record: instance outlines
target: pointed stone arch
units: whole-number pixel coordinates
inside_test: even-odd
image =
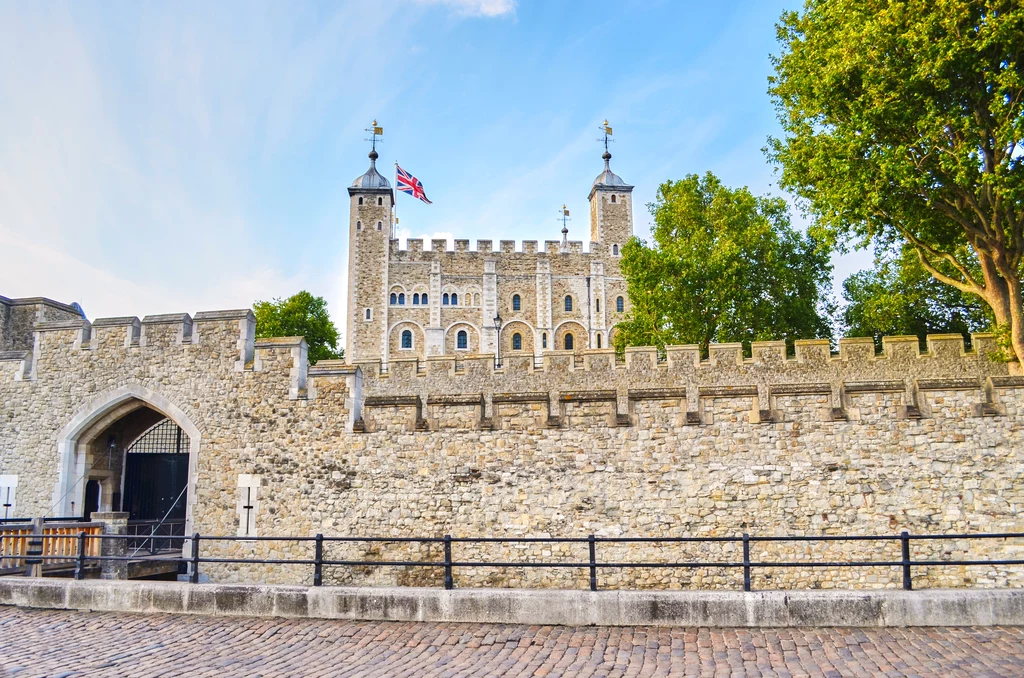
[[[83,444],[90,435],[94,436],[116,421],[143,407],[153,410],[173,421],[190,440],[185,512],[185,534],[193,532],[193,508],[196,497],[196,482],[198,458],[201,449],[202,433],[192,416],[166,396],[138,383],[132,382],[108,390],[96,395],[78,409],[71,419],[56,436],[58,464],[57,482],[54,490],[51,514],[70,515],[72,502],[81,507],[84,498],[86,469],[86,456]]]

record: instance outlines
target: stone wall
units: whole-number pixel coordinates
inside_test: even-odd
[[[662,361],[653,349],[628,350],[624,362],[605,351],[548,354],[540,365],[510,360],[497,369],[490,355],[352,366],[328,360],[308,367],[303,339],[253,341],[250,311],[36,324],[33,338],[34,368],[26,372],[23,357],[0,358],[0,475],[19,475],[19,513],[45,515],[76,472],[67,462],[68,439],[85,436],[120,403],[135,398],[170,416],[192,436],[194,461],[188,531],[231,536],[239,533],[238,492],[242,479],[259,484],[255,526],[259,536],[333,536],[674,537],[678,536],[919,534],[1023,531],[1024,381],[984,357],[992,338],[975,336],[973,353],[949,336],[932,337],[923,355],[915,339],[891,338],[877,357],[869,341],[845,340],[834,357],[823,342],[800,342],[792,359],[780,344],[759,344],[745,361],[737,346],[714,346],[706,362],[693,347],[671,347]],[[860,569],[756,568],[754,588],[899,587],[899,568]],[[711,568],[601,569],[601,587],[738,589],[740,571]],[[896,559],[900,546],[893,542],[754,544],[756,560]],[[738,544],[600,544],[598,560],[737,562]],[[587,587],[586,569],[458,567],[455,585]],[[521,543],[474,546],[455,542],[454,559],[586,561],[586,544]],[[917,587],[1023,585],[1024,567],[917,567]],[[441,544],[328,542],[327,559],[439,561]],[[441,568],[327,567],[326,583],[440,585]],[[973,542],[915,542],[915,556],[946,560],[985,555],[1021,559],[1024,540]],[[311,566],[208,565],[203,568],[216,581],[311,582]],[[311,558],[312,542],[206,542],[203,554]]]

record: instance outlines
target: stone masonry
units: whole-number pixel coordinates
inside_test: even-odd
[[[5,350],[0,356],[0,477],[16,477],[19,515],[55,515],[81,505],[81,475],[95,460],[95,437],[123,412],[142,404],[174,420],[191,439],[186,529],[209,535],[239,535],[239,490],[257,488],[250,526],[259,536],[324,534],[328,536],[676,536],[925,534],[1023,531],[1024,380],[986,357],[994,339],[978,334],[968,352],[959,336],[933,336],[921,353],[916,338],[890,337],[876,356],[870,340],[841,340],[836,355],[821,341],[798,342],[792,358],[781,343],[756,343],[748,360],[737,345],[712,346],[708,361],[693,347],[627,350],[622,360],[609,350],[552,351],[541,359],[511,358],[497,368],[491,356],[435,356],[422,360],[308,363],[302,338],[253,341],[254,318],[249,310],[88,320],[49,300],[1,300]],[[899,568],[824,569],[763,567],[755,570],[754,588],[899,587]],[[600,573],[601,588],[739,588],[737,569],[604,569]],[[455,573],[456,585],[586,588],[586,569],[461,567]],[[755,543],[753,560],[897,559],[900,544],[891,541],[818,544]],[[601,544],[600,561],[736,561],[736,544]],[[1024,567],[954,565],[915,568],[915,587],[1024,585]],[[586,544],[497,544],[474,547],[456,542],[455,559],[586,561]],[[438,586],[440,568],[341,566],[325,570],[325,583]],[[328,559],[439,561],[441,544],[330,542]],[[915,542],[915,557],[942,561],[984,556],[1022,558],[1021,540]],[[311,566],[212,564],[203,568],[216,581],[311,583]],[[240,541],[204,544],[203,554],[311,558],[312,543]]]
[[[390,183],[375,168],[377,153],[372,152],[370,168],[350,186],[349,290],[346,329],[346,354],[351,361],[410,359],[442,355],[463,357],[479,353],[497,357],[499,332],[502,356],[534,356],[557,350],[577,351],[610,347],[615,327],[630,309],[626,286],[619,268],[621,249],[633,234],[631,187],[609,169],[610,154],[605,153],[605,169],[595,180],[590,192],[590,250],[584,253],[582,241],[547,240],[541,249],[536,241],[523,241],[519,250],[514,240],[501,240],[496,250],[492,240],[478,240],[473,251],[468,240],[454,240],[454,251],[443,238],[434,240],[427,251],[421,239],[409,239],[404,250],[393,237],[392,212],[394,197]],[[502,319],[500,330],[493,325],[496,315]]]

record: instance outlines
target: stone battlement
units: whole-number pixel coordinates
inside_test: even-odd
[[[669,346],[661,356],[655,347],[630,347],[620,357],[614,350],[558,351],[505,357],[500,367],[492,354],[434,356],[423,359],[360,362],[352,366],[336,360],[309,366],[302,337],[255,340],[255,318],[249,309],[134,317],[83,318],[36,321],[31,342],[0,353],[0,364],[16,364],[2,373],[14,381],[35,380],[42,371],[76,356],[93,361],[103,355],[120,362],[191,359],[211,372],[274,372],[291,399],[316,399],[319,387],[351,389],[358,382],[358,392],[349,396],[356,430],[402,427],[423,430],[442,428],[490,429],[510,426],[531,429],[577,424],[618,426],[643,424],[657,410],[680,425],[704,424],[734,414],[751,423],[777,422],[796,416],[794,407],[819,420],[857,420],[861,414],[858,402],[868,395],[890,400],[892,416],[901,419],[929,416],[929,392],[965,391],[977,416],[1001,413],[992,390],[1016,384],[1006,365],[987,358],[996,347],[993,335],[976,334],[969,352],[960,335],[930,335],[923,353],[916,337],[885,337],[881,354],[876,354],[871,338],[841,338],[837,355],[831,352],[828,340],[797,340],[794,357],[787,356],[784,342],[754,342],[751,357],[744,359],[741,344],[711,345],[708,359],[701,360],[698,346]]]
[[[543,247],[539,247],[536,240],[521,240],[521,246],[517,247],[517,240],[500,240],[496,250],[493,240],[477,240],[475,249],[470,249],[470,239],[454,239],[454,247],[449,247],[449,241],[445,239],[430,239],[430,249],[424,249],[424,239],[408,238],[405,248],[401,248],[399,239],[390,240],[390,252],[395,255],[412,254],[423,254],[462,253],[492,255],[554,255],[567,253],[572,254],[594,254],[603,253],[607,248],[603,243],[593,242],[589,243],[589,250],[584,252],[584,241],[568,241],[568,248],[563,248],[560,240],[548,240],[543,242]]]

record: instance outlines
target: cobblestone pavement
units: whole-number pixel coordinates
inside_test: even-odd
[[[464,624],[328,621],[72,612],[0,607],[0,675],[7,676],[272,676],[502,676],[844,676],[1024,676],[1024,627],[897,629],[713,629],[625,627],[567,627]]]

